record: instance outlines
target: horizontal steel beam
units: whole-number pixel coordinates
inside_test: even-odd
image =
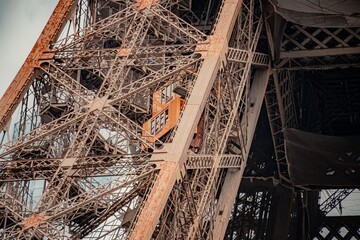
[[[360,54],[360,47],[348,47],[346,48],[331,48],[304,50],[293,51],[285,52],[281,52],[280,55],[280,59],[296,58],[315,57],[329,56],[344,55],[349,55]]]
[[[186,168],[189,169],[196,169],[211,168],[213,165],[214,160],[215,156],[214,155],[206,154],[198,154],[196,155],[189,155],[187,160],[186,163]],[[240,168],[242,164],[242,160],[241,155],[229,154],[224,154],[221,156],[219,168]]]
[[[249,51],[241,49],[231,48],[228,49],[228,54],[227,59],[231,62],[240,62],[245,64],[248,60],[249,62]],[[255,52],[253,57],[252,60],[252,65],[257,66],[264,67],[268,67],[269,63],[269,58],[268,54],[261,53]]]

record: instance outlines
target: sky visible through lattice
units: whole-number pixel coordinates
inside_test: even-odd
[[[1,97],[23,63],[36,41],[56,5],[57,0],[33,0],[29,1],[17,0],[13,0],[9,1],[0,1],[0,95]]]

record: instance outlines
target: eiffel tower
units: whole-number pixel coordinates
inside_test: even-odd
[[[325,3],[310,2],[311,6],[293,5],[285,0],[199,0],[60,0],[32,50],[0,102],[0,159],[0,239],[9,239],[281,239],[360,239],[360,217],[328,216],[338,208],[342,202],[357,195],[360,184],[359,164],[360,106],[359,85],[360,44],[359,3],[349,0],[344,6],[344,13],[336,13]],[[21,114],[10,131],[16,108]],[[320,195],[328,193],[325,200],[319,201]]]

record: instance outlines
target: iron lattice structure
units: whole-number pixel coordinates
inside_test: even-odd
[[[359,99],[357,68],[359,64],[360,28],[350,27],[342,28],[306,27],[279,19],[269,1],[245,0],[202,1],[178,0],[60,0],[39,39],[1,101],[0,112],[1,145],[0,156],[0,239],[279,239],[329,239],[333,237],[348,239],[359,237],[359,221],[357,217],[331,218],[325,216],[355,189],[338,189],[320,206],[318,202],[319,190],[329,186],[294,186],[290,176],[284,141],[284,128],[298,128],[318,133],[358,132],[360,124],[356,116],[358,105],[340,109],[334,98]],[[315,117],[306,96],[314,86],[325,91],[324,106]],[[331,70],[340,71],[349,67],[346,92]],[[11,132],[8,125],[17,107],[21,114]],[[310,87],[301,80],[316,76],[317,82]],[[329,89],[333,86],[338,89],[335,95]],[[328,82],[328,74],[335,78]]]
[[[186,2],[172,1],[79,1],[61,0],[36,46],[25,63],[27,68],[21,70],[22,89],[13,92],[14,103],[6,106],[7,115],[2,115],[2,122],[6,122],[9,114],[21,98],[21,117],[12,137],[1,146],[1,238],[6,239],[113,239],[213,239],[215,234],[224,234],[227,225],[215,223],[224,220],[215,217],[218,210],[229,216],[228,190],[220,188],[227,180],[239,185],[254,130],[248,129],[249,119],[256,121],[261,103],[256,104],[254,113],[249,115],[249,96],[251,92],[250,83],[254,82],[265,91],[268,55],[255,52],[263,25],[258,1],[225,1],[209,5],[209,12],[201,15],[194,13]],[[182,87],[184,104],[180,109],[180,118],[169,133],[159,139],[154,132],[144,129],[144,123],[152,117],[152,93],[171,84]],[[199,121],[202,121],[204,130],[201,146],[194,149],[190,145]],[[252,80],[252,71],[259,68],[255,75],[257,79]],[[233,142],[230,150],[229,139]]]

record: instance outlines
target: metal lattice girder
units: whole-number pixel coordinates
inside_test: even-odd
[[[182,218],[172,220],[167,228],[161,225],[161,236],[166,238],[166,237],[171,236],[175,238],[177,237],[179,238],[184,237],[192,239],[193,237],[202,238],[211,237],[213,224],[211,223],[202,222],[207,218],[212,218],[214,213],[215,213],[214,208],[207,203],[214,204],[213,195],[219,187],[219,181],[215,179],[209,181],[209,176],[211,177],[216,165],[214,162],[210,169],[198,170],[195,172],[194,177],[191,184],[192,199],[196,201],[189,201],[188,203],[184,203],[186,207],[195,204],[196,207],[192,208],[198,209],[193,214],[189,213],[183,213],[191,219],[191,217],[198,221],[191,225],[184,225]],[[238,107],[244,105],[244,109],[246,109],[246,99],[244,102],[244,98],[238,96],[238,92],[244,90],[245,83],[247,78],[245,77],[247,73],[246,66],[239,66],[234,72],[230,71],[229,72],[234,74],[233,84],[235,84],[230,92],[225,92],[226,86],[223,91],[222,87],[226,85],[227,74],[224,74],[224,81],[214,83],[214,92],[220,85],[222,92],[222,96],[221,101],[216,101],[216,94],[210,93],[210,98],[209,103],[213,105],[210,107],[216,109],[217,102],[221,102],[220,111],[219,113],[215,113],[219,110],[214,110],[214,114],[212,114],[216,117],[221,111],[225,111],[219,115],[219,120],[210,123],[210,131],[214,133],[215,138],[217,132],[221,137],[222,134],[227,135],[226,131],[230,131],[227,134],[234,134],[233,130],[233,125],[227,130],[228,123],[229,117],[231,120],[231,114],[234,109],[232,106],[236,106],[236,112]],[[169,215],[174,214],[169,211],[164,210],[161,218],[160,222],[165,222],[170,221]],[[179,224],[183,226],[181,230],[172,228],[170,224]],[[210,134],[208,139],[216,145],[209,144],[216,147],[217,142]],[[218,148],[210,148],[205,148],[210,150],[212,155]],[[206,208],[202,209],[200,204],[203,202],[203,205],[206,201]],[[250,41],[253,37],[244,34],[245,38],[248,37]],[[216,173],[216,178],[222,175],[222,173]],[[262,28],[260,27],[254,28],[254,30],[258,31]],[[188,235],[189,229],[191,230],[193,235]],[[204,230],[208,228],[204,225],[211,226],[209,230]],[[249,20],[247,17],[252,18],[245,15],[244,19]],[[245,5],[242,7],[251,7],[251,3],[250,6]],[[249,58],[250,66],[252,61]],[[234,123],[238,122],[234,118]],[[247,122],[244,118],[244,123],[248,123]],[[179,218],[182,214],[178,213]],[[205,118],[207,122],[210,119]],[[240,178],[242,173],[240,170]],[[256,33],[254,38],[256,40]],[[254,94],[257,93],[255,89]],[[236,125],[238,126],[238,131],[240,125]],[[156,235],[159,239],[160,236]],[[263,88],[263,92],[266,90]],[[241,138],[241,132],[239,136]],[[218,143],[222,143],[219,140]],[[200,211],[198,208],[200,205]],[[240,168],[243,170],[244,167]],[[153,209],[151,208],[145,208],[148,209]],[[262,84],[265,86],[267,84]],[[247,40],[243,40],[244,42]],[[233,103],[230,101],[234,101]],[[239,103],[241,100],[241,104]],[[242,114],[243,112],[239,113]]]
[[[239,189],[243,172],[245,168],[245,166],[235,171],[233,170],[229,170],[224,181],[220,197],[219,196],[217,213],[215,221],[214,238],[224,238],[229,219],[229,217],[233,207],[233,203],[237,193],[237,192],[232,189]],[[253,83],[250,89],[249,97],[250,101],[250,105],[247,115],[246,113],[247,125],[247,129],[246,146],[245,157],[248,157],[250,150],[255,131],[257,120],[260,114],[260,110],[262,105],[266,90],[266,88],[270,74],[268,70],[258,70],[255,74]]]
[[[47,124],[45,124],[35,129],[29,133],[21,136],[1,146],[4,150],[0,157],[4,157],[20,149],[22,149],[26,146],[28,146],[33,143],[39,146],[45,141],[45,137],[52,135],[58,134],[65,129],[78,124],[85,115],[85,113],[79,114],[70,113],[66,115]]]
[[[225,188],[239,184],[246,162],[269,72],[263,69],[259,70],[251,81],[251,67],[269,67],[267,55],[255,52],[262,27],[262,19],[255,10],[258,6],[256,1],[238,1],[226,0],[221,4],[218,17],[213,20],[214,30],[209,37],[171,11],[178,1],[156,1],[116,2],[111,13],[104,11],[101,0],[90,4],[85,0],[79,0],[77,11],[72,11],[73,29],[70,23],[62,40],[57,41],[36,60],[36,73],[31,80],[39,84],[26,93],[23,103],[34,97],[33,107],[25,103],[21,113],[24,119],[18,132],[19,136],[2,146],[0,182],[4,191],[2,202],[20,196],[14,207],[10,207],[5,210],[12,222],[5,225],[2,234],[3,239],[17,238],[22,239],[34,238],[65,239],[73,238],[96,239],[149,239],[153,236],[160,238],[176,237],[191,239],[212,238],[223,232],[216,223],[225,215],[229,216],[229,209],[235,196],[225,200],[226,192],[222,187],[225,178]],[[177,125],[161,140],[144,129],[143,123],[151,117],[151,105],[145,101],[151,99],[154,92],[170,84],[180,84],[184,89],[184,102]],[[189,155],[189,148],[200,118],[205,127],[203,145],[199,151]],[[42,181],[41,194],[34,196],[26,182]],[[227,154],[229,138],[236,143],[232,154]],[[33,123],[29,127],[26,120],[31,112]],[[42,118],[33,122],[35,114]],[[223,203],[227,209],[219,208]]]
[[[115,176],[120,175],[125,173],[129,167],[140,166],[149,159],[150,155],[148,154],[138,154],[134,155],[124,154],[112,155],[94,156],[82,157],[73,167],[74,171],[70,176],[74,178],[88,177]],[[0,182],[28,180],[42,180],[49,179],[60,165],[63,159],[49,159],[33,159],[35,160],[28,159],[12,161],[4,161],[0,162],[1,175]]]
[[[249,58],[248,53],[249,55],[249,52],[245,50],[241,49],[229,48],[228,56],[228,60],[237,62],[246,63]],[[259,66],[267,68],[269,64],[269,58],[267,54],[259,53],[255,52],[253,58],[253,65],[255,66]]]
[[[164,159],[169,159],[164,164],[164,168],[160,170],[157,182],[155,182],[153,189],[149,196],[148,200],[141,212],[139,218],[130,238],[131,239],[150,239],[161,213],[163,208],[175,182],[179,169],[178,164],[185,161],[186,152],[190,144],[195,127],[202,113],[206,98],[208,96],[217,72],[220,66],[220,61],[228,41],[238,12],[240,8],[241,3],[233,3],[225,1],[222,6],[223,10],[220,10],[219,18],[213,39],[216,41],[210,42],[208,53],[203,62],[198,76],[202,81],[196,81],[192,91],[197,95],[190,95],[181,120],[172,144],[179,150],[173,153],[168,157],[164,156]],[[200,219],[195,216],[195,220],[192,226],[190,227],[189,238],[194,238],[197,231]],[[205,206],[205,201],[207,193],[205,193],[201,205]]]
[[[293,98],[291,72],[287,70],[285,70],[278,73],[274,73],[272,78],[270,80],[265,100],[274,146],[276,159],[278,168],[278,172],[281,179],[287,182],[290,182],[287,165],[285,153],[284,138],[282,130],[287,127],[293,127],[293,128],[297,126],[297,120]]]
[[[22,221],[4,231],[6,237],[17,236],[16,229],[24,229],[18,236],[28,237],[32,236],[40,238],[47,237],[53,239],[67,237],[72,233],[66,232],[64,221],[76,223],[83,213],[84,206],[93,206],[93,211],[105,208],[92,204],[98,200],[95,193],[88,190],[86,186],[96,189],[99,182],[91,179],[95,177],[114,176],[131,176],[131,171],[136,177],[138,170],[129,169],[120,164],[121,160],[112,160],[108,157],[95,161],[99,157],[87,158],[87,154],[94,151],[101,135],[100,130],[106,130],[111,137],[109,144],[121,144],[123,138],[127,143],[137,144],[138,151],[146,152],[159,147],[160,141],[147,146],[147,136],[143,136],[144,131],[139,124],[121,112],[118,104],[124,100],[133,100],[139,91],[147,89],[149,93],[159,88],[167,80],[175,82],[180,80],[184,74],[193,75],[198,59],[186,53],[195,51],[194,39],[206,36],[165,9],[151,9],[152,13],[146,12],[139,12],[131,7],[115,15],[95,24],[76,33],[55,44],[54,52],[50,51],[46,58],[42,59],[40,76],[47,81],[49,85],[56,90],[68,91],[72,107],[71,112],[33,129],[28,133],[3,146],[2,157],[14,160],[3,164],[3,179],[10,182],[24,180],[45,179],[49,181],[34,209],[22,214]],[[172,45],[160,47],[143,45],[147,32],[157,21],[153,17],[151,22],[147,16],[158,16],[158,22],[163,25],[165,18],[171,18],[171,26],[161,30],[163,34],[167,32],[175,39],[179,39],[186,44],[177,46]],[[94,216],[88,227],[71,227],[78,236],[84,236],[103,222],[110,223],[106,219],[118,210],[117,203],[112,203],[109,207],[114,210],[105,211],[102,215]],[[101,46],[101,40],[106,38],[111,30],[119,27],[126,30],[119,33],[123,47],[115,50],[91,50]],[[89,70],[91,74],[100,75],[103,79],[99,90],[86,88],[79,80],[83,70]],[[53,214],[57,205],[61,206],[70,201],[83,206],[81,211],[73,209],[71,217],[69,210],[57,216]],[[151,184],[131,186],[133,196],[143,195]],[[54,228],[44,217],[49,210],[54,226],[64,225],[63,230]],[[136,68],[143,72],[131,79],[128,77]],[[75,188],[83,194],[68,195]],[[123,201],[129,197],[119,196],[111,198]],[[110,191],[118,191],[111,185],[104,187]],[[89,195],[88,205],[84,201],[84,193]],[[42,157],[42,152],[46,152],[47,159],[35,159]],[[168,56],[168,51],[175,51],[174,56]],[[20,159],[31,154],[33,159]],[[33,151],[37,148],[42,149],[40,154]],[[138,81],[136,77],[141,75],[145,76]],[[107,196],[101,191],[98,196]],[[132,205],[141,204],[141,199]],[[68,142],[60,148],[60,143]],[[138,157],[133,155],[129,161]],[[90,213],[91,208],[85,207]],[[182,51],[187,54],[181,56]],[[22,174],[15,174],[20,170]],[[15,161],[13,153],[17,156]]]
[[[151,167],[147,170],[147,165],[144,168],[138,167],[136,174],[132,175],[116,177],[116,178],[97,187],[87,191],[59,204],[56,204],[47,208],[36,215],[32,215],[33,218],[37,218],[40,222],[34,226],[30,220],[31,218],[25,219],[21,222],[19,227],[25,224],[24,228],[32,227],[34,232],[38,232],[39,235],[52,236],[52,237],[63,238],[67,236],[62,234],[59,228],[62,221],[75,221],[77,224],[75,232],[79,235],[83,235],[80,233],[95,221],[98,221],[100,217],[104,217],[116,208],[118,210],[138,196],[138,192],[136,192],[133,185],[137,183],[138,190],[142,188],[146,191],[146,180],[151,181],[154,179],[148,176],[154,171]],[[53,232],[55,228],[49,229],[49,225],[57,226],[57,231],[58,232]],[[83,221],[79,219],[84,218]],[[65,225],[62,226],[64,229]]]
[[[43,63],[40,69],[45,73],[52,79],[56,81],[62,86],[66,88],[71,94],[71,96],[73,96],[75,101],[81,106],[87,105],[91,101],[94,99],[95,95],[93,92],[87,89],[82,85],[55,65],[49,61],[48,65]],[[75,98],[80,98],[78,99]]]
[[[233,212],[230,219],[229,230],[228,228],[227,233],[224,239],[228,239],[245,238],[251,234],[258,239],[264,239],[267,235],[267,228],[266,228],[269,223],[269,214],[271,206],[272,198],[272,192],[263,190],[264,191],[252,192],[239,192],[236,197]]]
[[[186,164],[186,169],[190,169],[211,168],[213,164],[214,158],[214,156],[209,154],[207,155],[198,154],[196,155],[189,155]],[[242,155],[237,155],[223,154],[221,159],[220,161],[219,168],[240,168],[242,163],[241,156]]]
[[[285,30],[281,44],[280,62],[275,67],[279,69],[291,69],[295,70],[314,69],[326,69],[349,66],[359,67],[358,57],[353,57],[360,54],[359,43],[360,41],[359,28],[326,28],[306,27],[291,23],[290,22]]]
[[[329,213],[332,210],[338,205],[340,204],[342,200],[343,200],[352,193],[355,189],[338,189],[330,195],[320,206],[320,210],[324,212],[325,215]]]

